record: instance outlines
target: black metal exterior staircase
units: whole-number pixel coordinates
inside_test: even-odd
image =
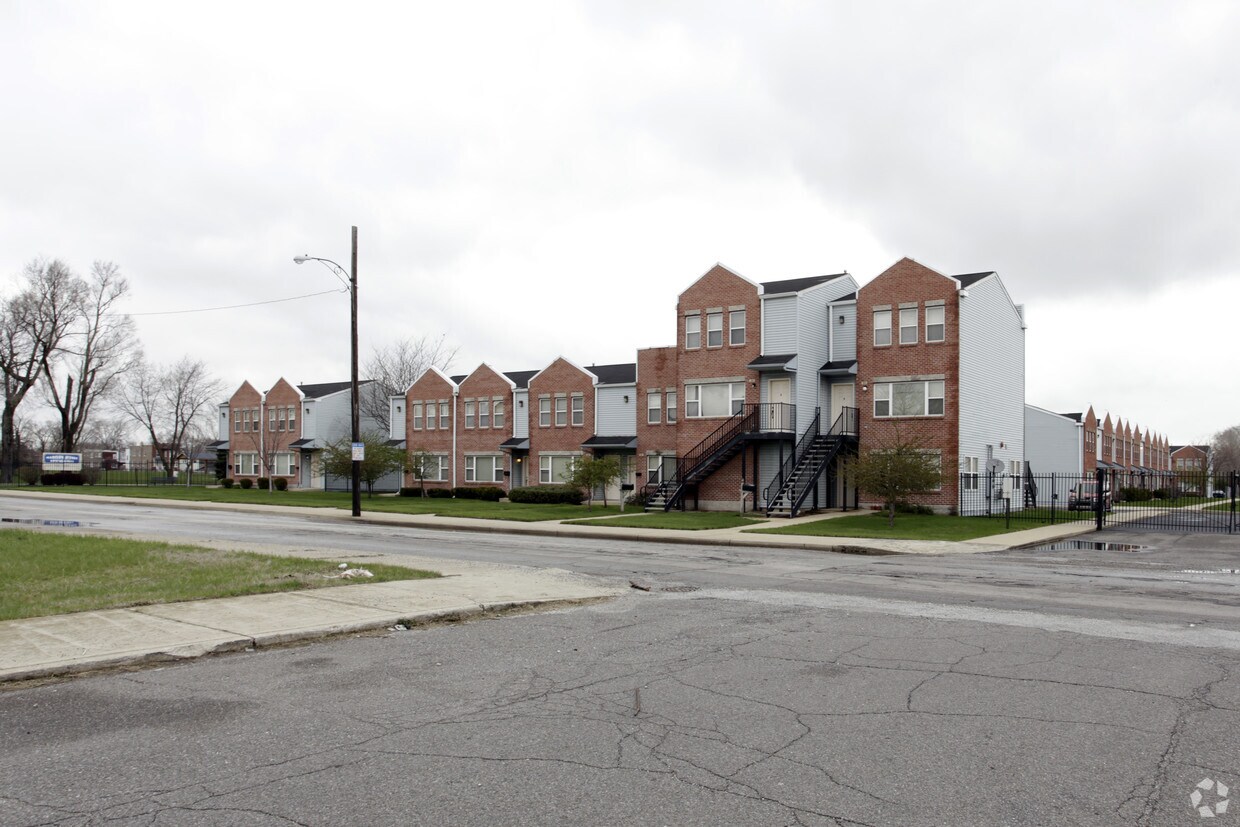
[[[761,404],[743,404],[739,411],[731,416],[687,454],[678,460],[674,476],[666,480],[661,473],[658,480],[648,480],[645,510],[650,511],[662,510],[666,512],[683,503],[686,492],[708,477],[743,449],[746,435],[759,429]]]
[[[854,450],[857,442],[858,408],[843,408],[839,416],[826,433],[820,433],[821,412],[819,411],[770,485],[764,490],[767,517],[796,517],[818,481],[828,469],[833,468],[842,454]]]

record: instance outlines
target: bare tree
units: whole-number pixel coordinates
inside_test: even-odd
[[[0,481],[11,483],[17,442],[15,423],[16,411],[31,389],[45,372],[48,362],[57,351],[77,312],[80,281],[62,261],[36,260],[27,265],[23,274],[24,284],[19,293],[0,305],[0,371],[3,375],[4,405],[0,420]]]
[[[218,400],[223,391],[221,383],[209,374],[205,363],[184,358],[170,366],[154,366],[141,361],[126,377],[117,404],[122,413],[139,424],[149,437],[155,456],[168,474],[172,474],[176,457],[187,449],[196,426],[205,431],[208,426],[198,421]]]
[[[1233,471],[1240,471],[1240,425],[1236,425],[1214,434],[1210,448],[1210,456],[1212,469],[1216,473],[1227,473]]]
[[[427,336],[403,339],[385,347],[375,347],[364,366],[363,373],[380,387],[377,392],[361,394],[360,404],[362,416],[374,420],[384,434],[390,432],[389,397],[403,393],[431,366],[447,371],[454,360],[460,347],[448,347],[442,334],[437,340]]]
[[[114,417],[92,416],[81,432],[80,443],[96,445],[102,448],[111,448],[120,449],[128,444],[132,423],[130,419],[125,417]]]
[[[114,263],[95,261],[90,280],[81,282],[76,294],[76,318],[63,337],[60,348],[44,363],[46,401],[59,413],[62,451],[76,451],[94,404],[116,390],[118,378],[133,368],[141,358],[141,349],[136,340],[132,318],[115,313],[115,307],[128,293],[128,283]]]

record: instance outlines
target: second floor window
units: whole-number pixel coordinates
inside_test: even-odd
[[[746,341],[746,310],[732,310],[729,315],[729,343],[732,345],[744,345]]]
[[[685,316],[685,349],[695,349],[700,347],[701,341],[701,318],[699,314],[694,314]]]
[[[504,420],[505,413],[504,406],[504,401],[500,399],[495,399],[493,403],[493,423],[495,428],[503,428],[505,423]]]
[[[568,401],[566,397],[561,396],[554,399],[555,407],[555,424],[557,427],[567,425],[567,407]]]
[[[662,393],[657,391],[651,391],[647,395],[648,424],[660,424],[661,420],[662,402]]]
[[[891,334],[892,314],[890,310],[874,311],[873,318],[873,333],[875,346],[889,346],[892,342]]]
[[[549,397],[539,398],[539,423],[540,427],[551,427],[551,400]]]
[[[412,424],[412,428],[416,430],[421,430],[423,426],[423,406],[421,402],[416,402],[411,405]]]
[[[711,313],[707,315],[707,348],[722,347],[723,343],[723,313]]]
[[[900,326],[900,344],[916,344],[918,332],[918,312],[916,308],[904,308],[899,310]]]
[[[740,412],[743,406],[745,394],[745,386],[743,382],[733,383],[686,384],[686,418],[706,418],[727,417]]]
[[[926,307],[925,311],[926,319],[926,342],[943,342],[945,339],[945,307],[941,305]]]
[[[450,428],[450,405],[448,401],[441,401],[439,404],[439,428],[446,430]]]
[[[678,396],[676,391],[668,390],[666,394],[667,399],[666,420],[669,424],[674,424],[677,420],[677,398]]]
[[[490,400],[478,400],[478,428],[490,428]]]
[[[874,418],[880,418],[931,416],[942,416],[944,412],[944,381],[940,380],[914,382],[874,383]]]
[[[475,403],[472,401],[467,401],[464,403],[465,417],[465,428],[470,429],[475,428]]]

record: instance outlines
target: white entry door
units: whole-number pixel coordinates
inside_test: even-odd
[[[791,406],[791,380],[787,378],[771,379],[768,384],[768,429],[774,431],[784,431],[791,430],[792,423]]]
[[[855,407],[855,383],[840,383],[831,385],[831,415],[830,422],[823,424],[823,431],[830,429],[838,419],[844,407]]]

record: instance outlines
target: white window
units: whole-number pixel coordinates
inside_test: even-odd
[[[295,431],[296,425],[297,406],[292,406],[288,408],[288,430],[291,432]]]
[[[892,315],[890,310],[874,311],[873,317],[874,341],[874,346],[887,346],[891,344],[891,329]]]
[[[903,308],[899,310],[900,326],[900,344],[915,344],[917,341],[918,325],[918,312],[916,308]]]
[[[257,454],[252,452],[236,453],[234,456],[235,469],[234,470],[236,475],[252,476],[257,474]]]
[[[503,399],[495,399],[493,402],[493,426],[498,429],[503,428],[505,423],[505,408]]]
[[[729,343],[732,345],[744,345],[746,341],[746,310],[738,310],[730,311],[729,318]]]
[[[475,403],[471,400],[464,401],[465,428],[470,429],[475,428]]]
[[[566,396],[559,396],[554,399],[555,405],[555,423],[557,427],[567,425],[567,407],[568,401]]]
[[[279,476],[289,476],[293,474],[294,462],[294,454],[290,452],[279,452],[274,455],[273,460],[273,474]]]
[[[977,457],[965,457],[962,461],[962,490],[974,491],[978,490],[979,484],[979,471],[980,459]]]
[[[539,400],[539,425],[542,427],[550,427],[551,423],[551,399],[548,397],[541,397]]]
[[[721,313],[709,313],[707,316],[707,348],[722,347],[723,341],[723,314]]]
[[[436,409],[437,403],[433,401],[428,401],[426,404],[426,428],[429,430],[435,430],[437,425]]]
[[[673,425],[677,420],[677,415],[678,395],[676,391],[672,390],[668,390],[666,394],[667,400],[667,422]]]
[[[910,417],[921,416],[940,416],[944,414],[944,382],[940,380],[920,382],[877,383],[874,386],[874,418]]]
[[[234,433],[240,433],[245,412],[238,410],[232,411],[234,429]]]
[[[676,456],[668,454],[661,455],[653,454],[647,454],[647,482],[656,483],[675,478],[676,466]]]
[[[661,420],[662,400],[662,393],[658,391],[652,391],[647,393],[648,424],[659,424]]]
[[[465,456],[465,482],[503,482],[503,458],[499,456]]]
[[[740,412],[743,407],[745,392],[745,385],[742,381],[732,383],[686,384],[686,418],[704,418],[727,417]]]
[[[941,305],[927,307],[925,312],[926,318],[926,342],[943,342],[945,339],[945,307]]]
[[[268,428],[269,432],[275,432],[277,423],[277,408],[268,408],[269,418],[269,426]]]
[[[428,481],[448,481],[449,477],[448,458],[446,455],[435,455],[432,459],[431,473],[427,478]]]
[[[576,456],[557,456],[540,454],[540,483],[562,483],[571,477],[577,460]]]
[[[478,428],[490,428],[490,400],[479,400],[477,404],[478,406]]]
[[[583,395],[578,394],[571,397],[571,424],[574,426],[582,426],[584,423],[584,399]]]
[[[695,349],[700,348],[701,322],[700,314],[694,314],[685,316],[685,349]]]
[[[421,430],[423,426],[423,406],[421,402],[416,402],[412,404],[412,428],[416,430]]]
[[[439,428],[446,430],[450,428],[450,409],[449,402],[445,401],[440,401],[439,406]]]

